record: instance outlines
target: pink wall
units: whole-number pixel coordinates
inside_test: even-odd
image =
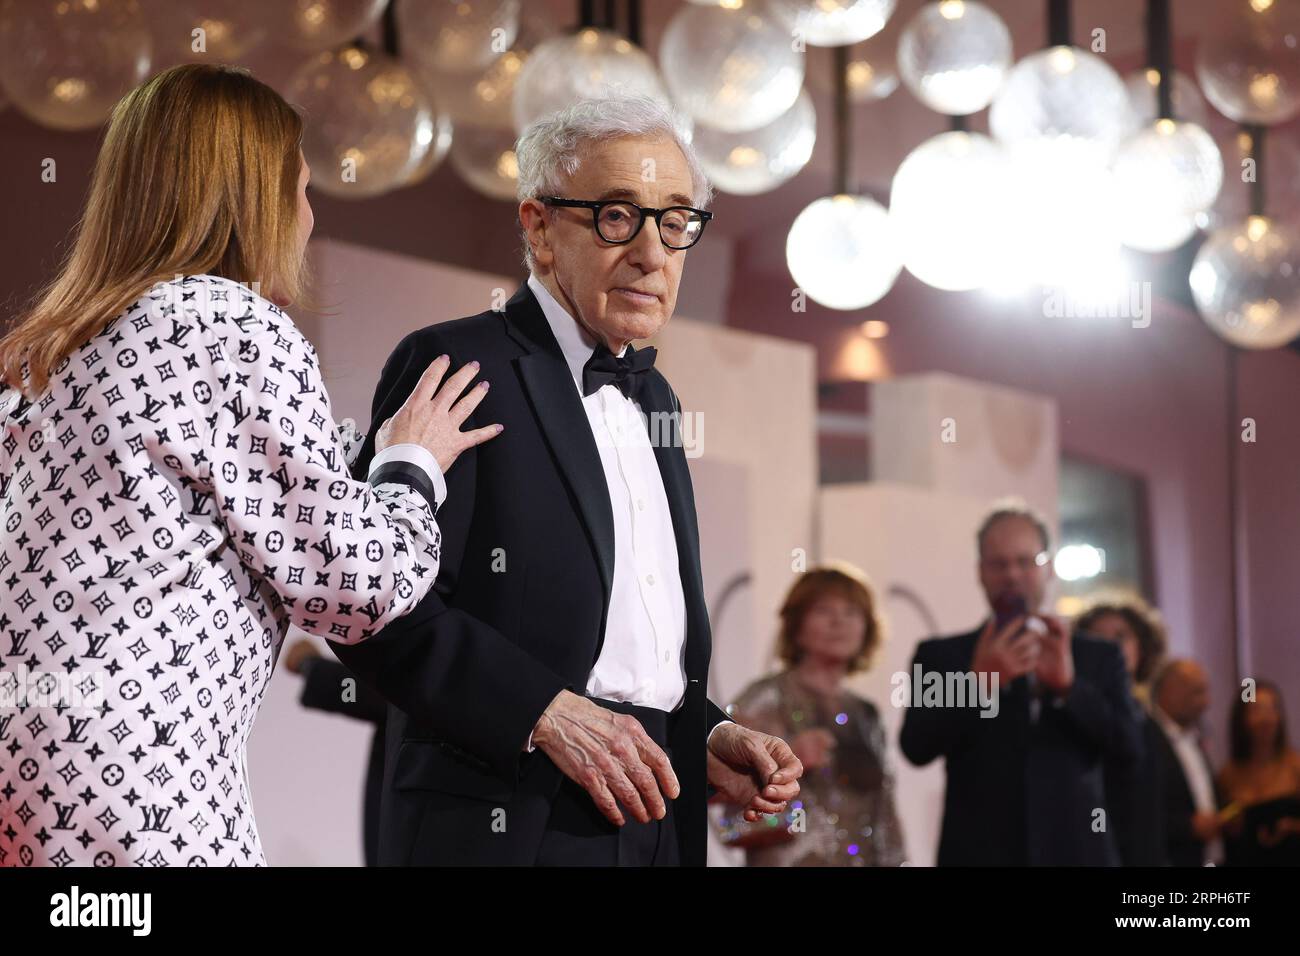
[[[1300,733],[1296,720],[1300,682],[1300,647],[1297,643],[1300,612],[1300,470],[1300,357],[1293,353],[1271,352],[1244,356],[1238,371],[1240,415],[1255,418],[1261,437],[1256,444],[1241,444],[1239,477],[1245,559],[1242,601],[1250,638],[1245,647],[1244,673],[1275,681],[1289,696],[1291,734]]]

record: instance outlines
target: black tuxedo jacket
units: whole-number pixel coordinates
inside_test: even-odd
[[[1140,719],[1141,752],[1136,763],[1127,766],[1116,756],[1107,757],[1104,767],[1109,826],[1115,834],[1122,866],[1168,866],[1165,827],[1164,775],[1166,771],[1159,748],[1169,746],[1162,730],[1151,716],[1143,709]]]
[[[1165,839],[1165,852],[1168,865],[1183,867],[1199,867],[1205,864],[1206,845],[1197,838],[1192,828],[1192,820],[1196,810],[1195,801],[1182,765],[1167,736],[1157,724],[1153,737],[1163,797],[1163,831]],[[1214,787],[1216,809],[1224,805],[1217,779],[1203,752],[1201,758]]]
[[[448,501],[437,512],[442,547],[437,583],[414,610],[362,644],[333,646],[339,658],[390,701],[380,844],[380,864],[533,864],[562,774],[542,751],[522,752],[534,725],[555,695],[566,688],[582,695],[603,642],[614,567],[614,532],[610,501],[598,450],[571,373],[539,304],[525,283],[501,310],[426,327],[403,338],[386,364],[374,398],[370,433],[353,470],[364,478],[374,453],[375,430],[399,409],[430,362],[447,353],[454,369],[475,359],[492,388],[464,428],[500,422],[503,434],[460,456],[447,473]],[[682,864],[704,866],[706,839],[706,738],[725,714],[705,697],[711,638],[701,579],[695,505],[684,450],[678,442],[654,448],[673,520],[686,608],[686,698],[674,715],[669,745],[681,792],[674,806]],[[678,400],[659,370],[652,370],[639,402],[647,415],[679,412]]]
[[[940,756],[946,760],[945,808],[937,863],[941,865],[1117,865],[1119,861],[1111,827],[1097,827],[1095,810],[1105,807],[1102,762],[1108,756],[1128,766],[1139,755],[1139,712],[1130,694],[1119,649],[1108,642],[1076,635],[1072,642],[1076,681],[1057,707],[1049,696],[1042,698],[1037,720],[1031,720],[1031,696],[1026,678],[1018,678],[1001,694],[997,717],[981,717],[979,707],[907,707],[901,734],[901,750],[912,763],[922,766]],[[979,629],[964,635],[923,641],[917,648],[911,672],[968,673]]]

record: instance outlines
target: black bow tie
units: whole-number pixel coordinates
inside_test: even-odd
[[[614,356],[602,341],[583,367],[583,394],[588,397],[606,384],[613,384],[628,398],[636,401],[647,379],[646,374],[653,366],[657,350],[651,346],[638,351],[629,345],[622,357]]]

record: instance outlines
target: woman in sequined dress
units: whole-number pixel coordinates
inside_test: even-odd
[[[899,866],[905,859],[903,836],[894,804],[894,781],[887,762],[883,724],[875,706],[846,687],[849,676],[866,669],[883,636],[875,596],[864,576],[854,567],[836,564],[806,571],[788,593],[781,610],[777,654],[785,668],[748,686],[733,703],[733,715],[744,724],[786,738],[805,767],[800,796],[783,819],[776,816],[757,824],[746,823],[728,809],[721,820],[724,843],[745,848],[749,866]]]

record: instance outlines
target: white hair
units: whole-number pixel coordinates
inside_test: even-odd
[[[679,115],[656,99],[643,94],[612,93],[598,98],[584,99],[535,121],[525,129],[515,146],[518,171],[517,196],[520,201],[556,194],[560,190],[562,179],[575,173],[581,164],[584,148],[593,143],[627,137],[667,139],[674,143],[685,157],[692,181],[692,205],[704,210],[712,198],[712,188],[691,144],[686,123]],[[531,270],[533,263],[532,250],[524,234],[524,263]]]

